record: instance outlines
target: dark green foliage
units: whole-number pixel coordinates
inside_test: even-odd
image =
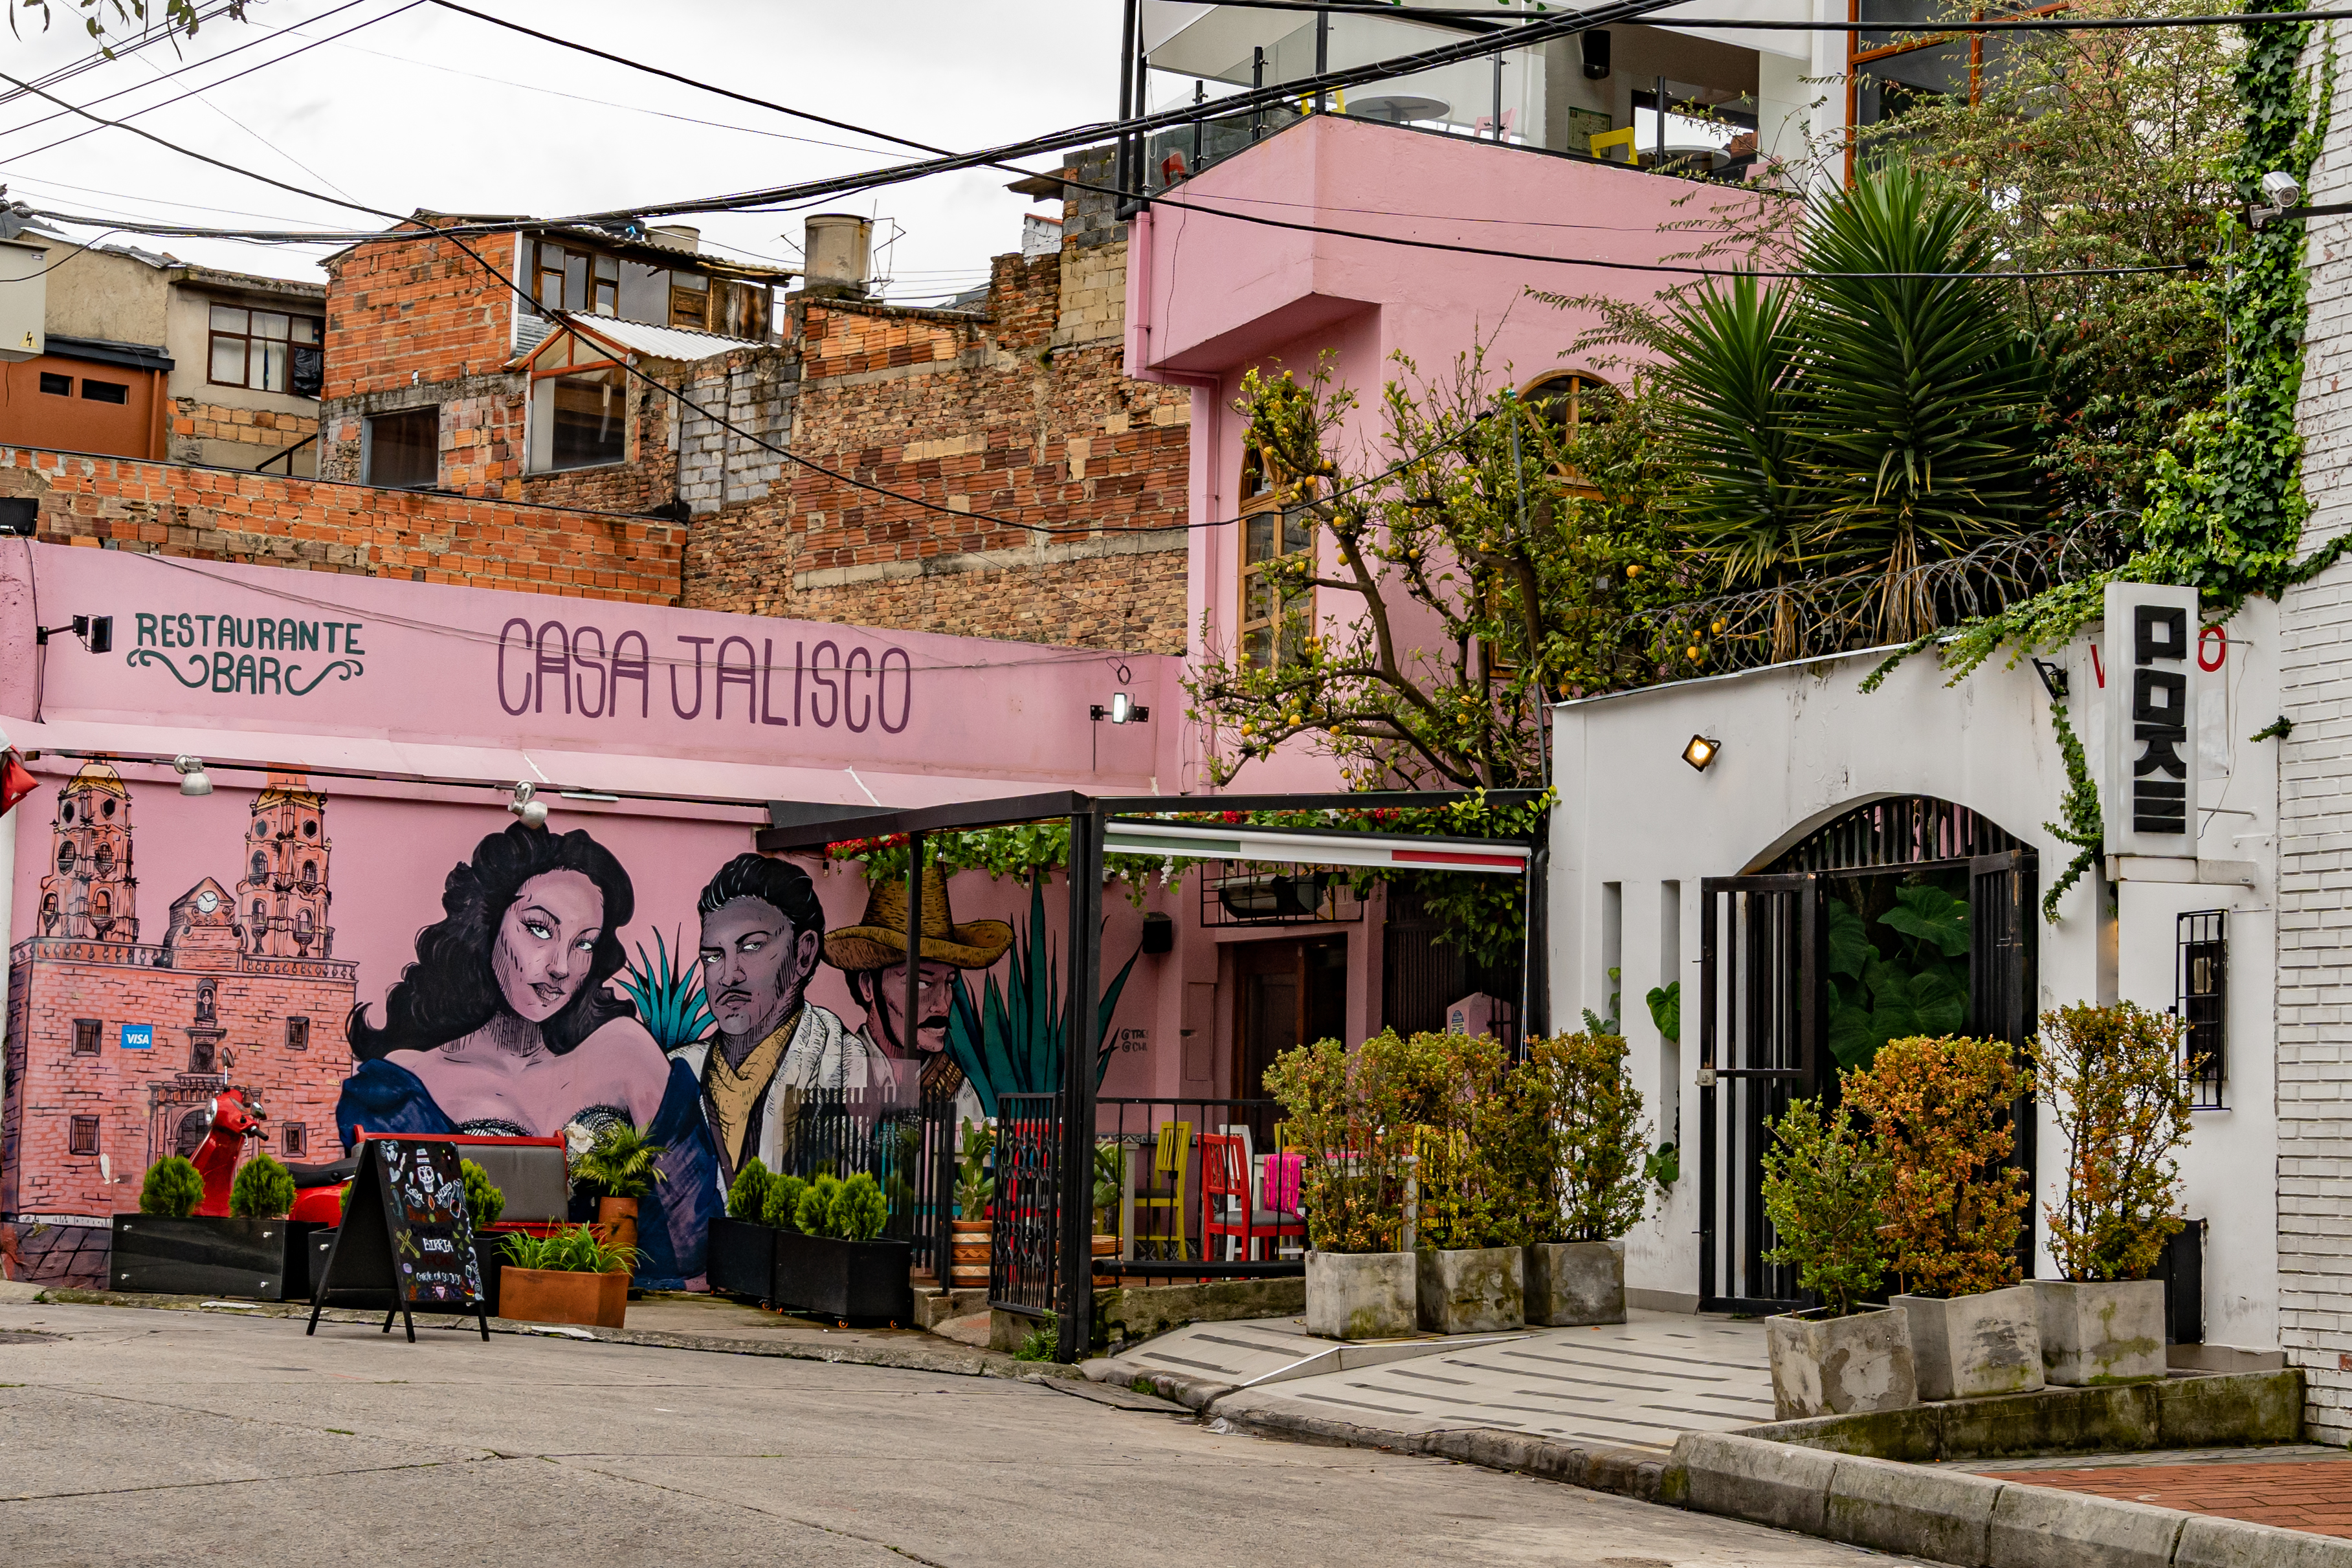
[[[174,1155],[159,1161],[149,1169],[143,1181],[140,1199],[140,1211],[146,1215],[172,1218],[186,1218],[204,1198],[204,1178],[188,1158]]]
[[[1666,1040],[1679,1041],[1680,981],[1675,980],[1664,987],[1651,988],[1645,998],[1654,1026]]]
[[[573,1178],[583,1188],[602,1196],[634,1198],[646,1196],[667,1174],[656,1164],[667,1148],[650,1144],[644,1132],[626,1122],[613,1121],[600,1127],[588,1151],[572,1163]]]
[[[1017,924],[1008,977],[1003,989],[992,971],[976,1003],[959,971],[953,978],[946,1047],[981,1100],[984,1115],[996,1116],[1000,1094],[1058,1091],[1066,1029],[1066,998],[1047,933],[1043,878],[1031,876],[1031,908],[1025,927]],[[1096,1068],[1097,1085],[1107,1069],[1113,1048],[1108,1024],[1140,951],[1139,947],[1105,988],[1097,1008]]]
[[[803,1187],[793,1210],[793,1228],[811,1237],[835,1234],[831,1228],[834,1206],[842,1186],[840,1179],[829,1173],[820,1173]]]
[[[879,1236],[887,1226],[889,1212],[887,1198],[875,1176],[866,1172],[857,1172],[840,1184],[833,1194],[823,1234],[853,1241],[870,1241]]]
[[[1803,570],[1812,518],[1799,423],[1803,399],[1800,385],[1804,346],[1797,325],[1797,292],[1788,285],[1763,286],[1743,276],[1718,287],[1711,283],[1670,306],[1657,346],[1665,356],[1658,384],[1668,401],[1668,422],[1687,465],[1688,482],[1674,501],[1680,527],[1711,556],[1714,573],[1727,587],[1778,583]]]
[[[265,1153],[259,1154],[238,1169],[233,1182],[229,1207],[233,1218],[281,1218],[289,1213],[298,1195],[295,1183],[285,1166]]]
[[[673,953],[660,931],[656,930],[656,953],[649,958],[638,943],[634,959],[616,981],[636,1008],[640,1020],[666,1052],[675,1051],[703,1038],[713,1027],[701,980],[700,965],[688,961],[685,942]]]
[[[588,1226],[558,1228],[545,1237],[520,1231],[504,1233],[507,1257],[515,1267],[525,1270],[604,1273],[633,1272],[641,1252],[637,1248],[609,1244]]]
[[[1831,1317],[1854,1312],[1857,1301],[1876,1290],[1885,1273],[1880,1209],[1889,1186],[1888,1166],[1843,1103],[1824,1119],[1815,1100],[1796,1100],[1773,1127],[1773,1143],[1761,1153],[1763,1203],[1779,1241],[1764,1260],[1798,1268],[1801,1289],[1817,1296]]]
[[[495,1225],[501,1218],[506,1204],[502,1190],[492,1183],[484,1168],[471,1161],[461,1160],[460,1167],[468,1213],[473,1224],[478,1229]]]
[[[1875,941],[1862,913],[1843,898],[1832,896],[1826,904],[1830,1006],[1828,1043],[1842,1068],[1865,1067],[1886,1040],[1917,1035],[1937,1036],[1957,1033],[1966,1026],[1969,999],[1968,954],[1971,938],[1969,904],[1932,883],[1896,889],[1895,905],[1880,915],[1876,923],[1891,934]]]
[[[740,1169],[728,1192],[728,1211],[730,1218],[758,1222],[764,1220],[766,1197],[773,1178],[759,1155],[751,1155]]]

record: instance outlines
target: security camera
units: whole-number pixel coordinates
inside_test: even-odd
[[[2302,185],[2295,176],[2284,171],[2273,171],[2263,174],[2260,181],[2260,189],[2266,204],[2284,210],[2293,208],[2300,204],[2303,193]]]

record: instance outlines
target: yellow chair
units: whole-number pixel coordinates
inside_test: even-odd
[[[1192,1124],[1182,1121],[1171,1121],[1161,1125],[1155,1143],[1151,1171],[1153,1187],[1164,1181],[1169,1184],[1166,1192],[1138,1192],[1132,1200],[1134,1209],[1164,1209],[1171,1212],[1172,1236],[1150,1238],[1155,1242],[1168,1242],[1171,1260],[1184,1258],[1186,1240],[1184,1191],[1191,1163]],[[1141,1238],[1130,1236],[1129,1251],[1132,1255],[1134,1242]]]
[[[1625,148],[1628,164],[1639,168],[1642,159],[1636,141],[1637,129],[1630,126],[1621,130],[1591,135],[1588,145],[1591,156],[1606,160],[1610,149],[1620,146]]]

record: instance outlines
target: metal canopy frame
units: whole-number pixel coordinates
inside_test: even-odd
[[[771,826],[756,834],[755,846],[765,853],[823,852],[834,842],[905,835],[908,841],[908,930],[921,930],[921,871],[927,837],[1066,818],[1071,830],[1067,857],[1069,966],[1063,1087],[1061,1170],[1090,1171],[1096,1117],[1097,1003],[1100,987],[1102,894],[1106,836],[1111,819],[1228,811],[1428,810],[1477,798],[1472,791],[1384,791],[1202,796],[1097,796],[1069,789],[917,808],[842,808],[786,801],[770,802]],[[1071,1364],[1087,1354],[1092,1324],[1091,1212],[1084,1203],[1062,1201],[1057,1218],[1057,1359]],[[1522,1040],[1548,1029],[1545,975],[1548,841],[1547,822],[1523,838],[1502,838],[1528,846],[1524,880],[1526,947],[1522,998]],[[1488,804],[1506,808],[1533,804],[1542,792],[1510,789],[1483,792]],[[905,1018],[919,1018],[919,964],[908,963]],[[1397,837],[1317,829],[1319,837]]]

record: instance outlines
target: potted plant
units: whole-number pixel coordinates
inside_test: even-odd
[[[2178,1150],[2189,1134],[2190,1064],[2179,1059],[2177,1021],[2126,1002],[2110,1006],[2079,1005],[2043,1014],[2042,1032],[2031,1048],[2035,1090],[2068,1148],[2063,1203],[2045,1208],[2050,1249],[2063,1279],[2034,1281],[2044,1375],[2049,1384],[2079,1387],[2163,1377],[2167,1369],[2163,1282],[2150,1278],[2166,1240],[2184,1226],[2173,1211],[2179,1177]]]
[[[1586,1033],[1532,1040],[1526,1058],[1507,1073],[1480,1142],[1508,1172],[1511,1190],[1520,1195],[1519,1223],[1524,1237],[1527,1321],[1543,1326],[1582,1326],[1625,1322],[1623,1236],[1644,1212],[1650,1167],[1649,1134],[1622,1037]]]
[[[1865,1310],[1860,1303],[1882,1281],[1884,1263],[1878,1229],[1888,1183],[1885,1164],[1843,1103],[1825,1116],[1815,1100],[1795,1100],[1773,1127],[1773,1145],[1761,1154],[1763,1204],[1779,1239],[1765,1260],[1797,1268],[1801,1287],[1822,1303],[1816,1309],[1767,1319],[1768,1350],[1777,1416],[1780,1419],[1898,1409],[1917,1402],[1907,1313],[1900,1309]]]
[[[190,1159],[170,1155],[149,1169],[142,1183],[139,1214],[113,1216],[109,1276],[111,1288],[122,1291],[243,1297],[271,1301],[301,1298],[309,1292],[309,1259],[302,1241],[312,1228],[285,1219],[296,1196],[292,1179],[283,1166],[263,1154],[239,1170],[232,1188],[229,1216],[198,1216],[192,1211],[204,1198],[204,1179]]]
[[[1497,1332],[1524,1326],[1525,1255],[1521,1228],[1522,1201],[1514,1190],[1506,1164],[1492,1157],[1506,1061],[1502,1047],[1490,1038],[1447,1034],[1416,1034],[1392,1047],[1390,1035],[1365,1047],[1393,1054],[1393,1065],[1384,1077],[1402,1102],[1401,1115],[1416,1128],[1415,1237],[1416,1320],[1422,1330],[1444,1334]]]
[[[1877,1050],[1868,1066],[1842,1075],[1847,1102],[1866,1117],[1889,1176],[1881,1226],[1890,1270],[1908,1289],[1888,1302],[1906,1312],[1920,1398],[1943,1400],[2027,1392],[2043,1385],[2038,1310],[2033,1290],[2022,1285],[2018,1244],[2029,1196],[2022,1172],[2006,1164],[2013,1147],[2011,1108],[2025,1088],[2026,1075],[2007,1042],[1958,1037],[1892,1039]]]
[[[765,1213],[769,1193],[776,1179],[756,1154],[744,1161],[727,1194],[727,1215],[710,1221],[706,1272],[711,1291],[764,1301],[769,1298],[773,1273],[775,1232]]]
[[[493,1233],[505,1210],[505,1196],[482,1166],[472,1161],[460,1159],[460,1169],[467,1214],[474,1229],[473,1248],[483,1288],[485,1309],[492,1316],[499,1315],[504,1250],[502,1236]]]
[[[993,1179],[988,1167],[995,1136],[992,1124],[984,1121],[961,1123],[955,1199],[958,1216],[950,1221],[951,1245],[949,1287],[985,1289],[989,1283],[992,1224],[988,1210],[993,1196]]]
[[[912,1321],[911,1247],[906,1240],[880,1239],[889,1217],[887,1198],[875,1176],[863,1171],[844,1181],[825,1174],[812,1179],[798,1195],[793,1230],[778,1230],[772,1300],[821,1316],[904,1322]]]
[[[636,1260],[635,1249],[613,1243],[589,1226],[557,1228],[545,1236],[509,1231],[504,1238],[507,1261],[500,1273],[501,1315],[517,1321],[616,1328],[624,1327],[629,1279]]]
[[[1384,1085],[1402,1042],[1390,1031],[1351,1054],[1338,1040],[1327,1040],[1284,1052],[1264,1074],[1268,1092],[1285,1106],[1292,1143],[1302,1154],[1301,1190],[1311,1245],[1306,1261],[1307,1326],[1311,1334],[1349,1341],[1411,1335],[1416,1327],[1416,1277],[1413,1255],[1402,1244],[1407,1160],[1411,1148],[1411,1125],[1382,1114],[1392,1096]]]
[[[1115,1258],[1118,1255],[1120,1238],[1118,1232],[1120,1189],[1124,1183],[1125,1165],[1121,1145],[1114,1141],[1102,1141],[1096,1144],[1093,1156],[1091,1256],[1095,1258]]]
[[[656,1163],[667,1148],[650,1143],[642,1131],[630,1124],[615,1120],[603,1124],[585,1151],[572,1164],[574,1179],[582,1186],[598,1196],[597,1225],[614,1246],[635,1252],[638,1200],[667,1176]]]

